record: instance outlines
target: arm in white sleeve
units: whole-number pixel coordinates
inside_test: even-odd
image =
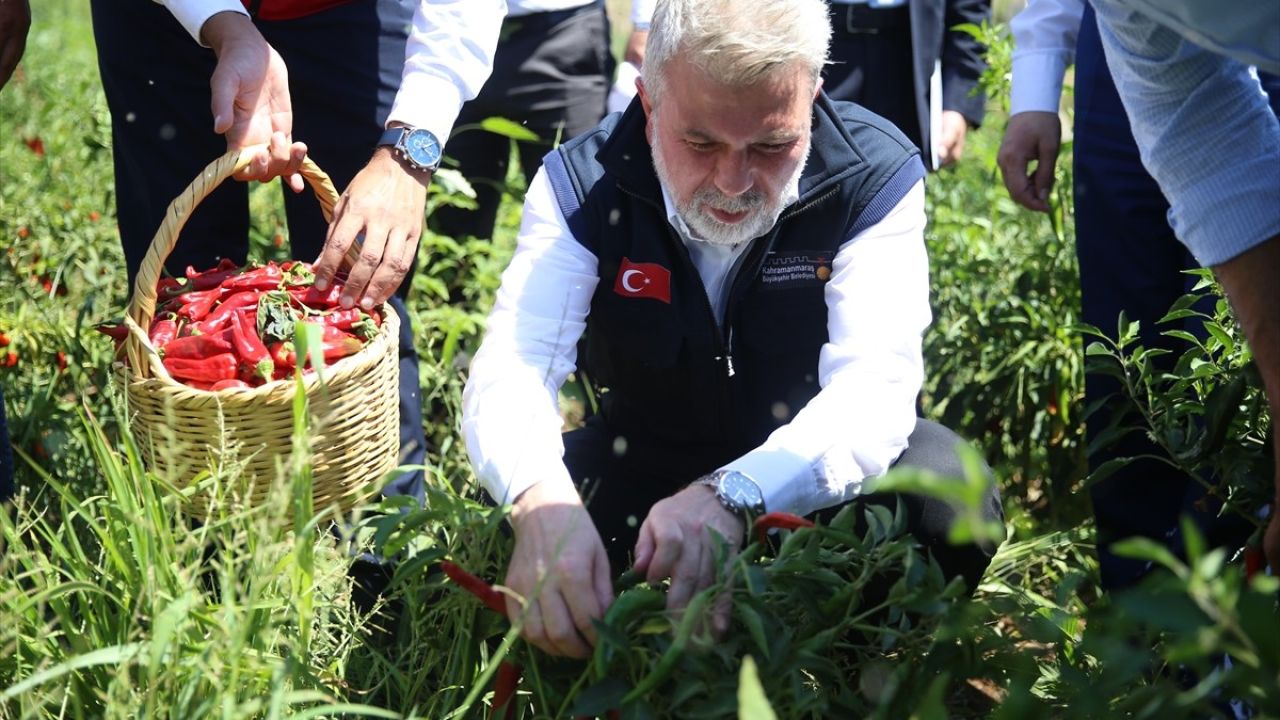
[[[768,511],[787,511],[802,515],[843,502],[866,490],[867,480],[883,474],[905,449],[916,422],[916,398],[923,380],[922,335],[930,321],[928,261],[924,243],[924,183],[920,180],[884,219],[843,244],[834,258],[832,275],[825,289],[829,339],[818,359],[819,393],[786,424],[773,432],[762,445],[724,467],[746,473],[761,486]]]
[[[1011,114],[1029,111],[1058,112],[1066,68],[1074,61],[1075,48],[1084,8],[1084,0],[1030,0],[1025,8],[1011,19],[1010,24],[1015,44],[1012,60]]]
[[[634,29],[648,30],[656,4],[656,0],[632,0],[630,19]]]
[[[570,480],[563,461],[562,422],[558,407],[558,390],[575,366],[577,342],[585,329],[592,296],[598,281],[597,258],[574,239],[558,206],[544,170],[538,170],[527,192],[516,251],[503,276],[480,348],[472,362],[463,397],[462,433],[476,474],[497,503],[510,503],[534,483],[550,479]]]
[[[505,0],[420,0],[414,16],[407,44],[401,83],[388,118],[388,124],[395,122],[428,129],[443,141],[449,136],[463,103],[476,96],[491,72],[501,25],[507,11]]]
[[[249,16],[243,4],[237,0],[154,0],[166,7],[199,44],[204,45],[200,33],[205,22],[215,14],[222,12],[234,12]]]

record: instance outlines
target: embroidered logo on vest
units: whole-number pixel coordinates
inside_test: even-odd
[[[761,269],[761,283],[765,289],[780,289],[824,284],[831,276],[831,256],[828,252],[818,251],[800,251],[771,253],[765,260]]]
[[[624,256],[619,268],[614,287],[614,292],[625,297],[648,298],[671,304],[670,288],[670,270],[655,263],[634,263]]]

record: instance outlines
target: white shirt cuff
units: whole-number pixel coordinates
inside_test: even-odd
[[[406,72],[388,117],[388,126],[395,122],[429,130],[443,143],[447,141],[462,107],[464,100],[457,86],[448,79],[425,72]]]
[[[201,46],[208,47],[201,39],[201,31],[204,24],[210,17],[221,12],[234,12],[248,17],[248,13],[243,5],[236,0],[169,0],[165,5],[172,14],[188,32]]]
[[[1012,62],[1012,82],[1010,104],[1010,114],[1033,111],[1058,113],[1067,61],[1061,52],[1053,50],[1015,53]]]

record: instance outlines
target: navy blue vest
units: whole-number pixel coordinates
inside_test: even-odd
[[[926,173],[914,146],[888,122],[854,104],[831,101],[822,93],[815,103],[810,154],[799,184],[799,199],[785,210],[776,224],[740,258],[722,329],[718,328],[706,291],[682,241],[668,222],[645,131],[645,118],[639,102],[548,154],[543,163],[574,238],[597,257],[600,282],[594,294],[579,355],[579,366],[603,388],[602,413],[608,429],[640,444],[699,459],[694,473],[708,471],[759,445],[774,429],[790,420],[820,389],[817,373],[820,350],[828,339],[824,290],[834,256],[844,242],[882,219]],[[638,265],[652,276],[654,265],[670,271],[668,293],[629,293],[645,275],[618,274]]]

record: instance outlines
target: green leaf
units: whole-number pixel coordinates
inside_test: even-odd
[[[500,117],[489,117],[480,122],[480,127],[485,130],[516,141],[535,142],[541,138],[527,128],[508,119]]]
[[[570,712],[571,716],[586,716],[590,717],[603,716],[607,711],[620,707],[622,699],[631,687],[623,680],[616,677],[610,677],[588,687],[579,694]]]
[[[761,685],[754,660],[748,654],[743,660],[741,668],[738,692],[739,720],[776,720],[776,716]]]
[[[911,715],[909,720],[947,720],[948,714],[943,699],[949,679],[949,673],[944,673],[933,680],[923,697],[919,701]]]
[[[101,648],[82,655],[75,656],[68,660],[29,676],[0,693],[0,700],[7,700],[18,696],[35,687],[78,670],[99,665],[121,665],[130,660],[143,648],[143,643],[131,643]]]

